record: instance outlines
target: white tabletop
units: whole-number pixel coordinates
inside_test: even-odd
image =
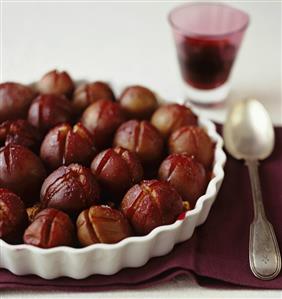
[[[180,2],[169,1],[114,1],[108,2],[80,1],[23,1],[3,0],[1,4],[1,40],[0,81],[16,81],[28,83],[36,80],[49,70],[55,68],[68,70],[75,79],[87,78],[93,80],[103,79],[109,80],[118,85],[132,84],[136,83],[146,85],[159,93],[162,97],[174,100],[183,99],[182,86],[172,36],[167,20],[167,13]],[[202,114],[216,121],[223,121],[228,107],[234,100],[250,96],[260,99],[270,113],[274,123],[282,125],[281,68],[281,2],[261,1],[232,1],[232,5],[247,11],[251,18],[251,24],[246,34],[232,74],[232,90],[228,99],[223,105],[212,109],[200,109]],[[225,298],[249,297],[254,298],[265,296],[269,298],[282,298],[281,291],[240,291],[212,290],[199,287],[188,278],[182,277],[169,283],[143,290],[133,291],[126,290],[94,294],[88,293],[84,294],[52,292],[54,298],[76,297],[107,298],[169,298],[205,298]],[[0,295],[9,298],[50,298],[50,292],[15,292],[5,292]]]

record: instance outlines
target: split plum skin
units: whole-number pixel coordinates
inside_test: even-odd
[[[130,86],[125,89],[119,98],[119,102],[126,115],[128,119],[137,119],[142,120],[144,119],[149,120],[151,116],[158,106],[158,101],[156,95],[149,89],[145,87],[141,86]]]
[[[188,201],[191,207],[194,207],[198,198],[203,194],[206,188],[207,182],[207,178],[206,171],[203,165],[194,158],[185,154],[172,154],[165,159],[160,166],[159,171],[159,178],[171,184],[177,191],[181,196],[184,201]]]
[[[27,223],[27,215],[24,203],[19,196],[12,192],[7,189],[0,188],[0,237],[10,243],[14,244],[20,242],[22,238],[22,234]]]
[[[94,141],[96,147],[100,150],[104,149],[111,146],[112,139],[117,129],[126,119],[122,110],[119,104],[115,102],[108,100],[98,100],[90,105],[83,113],[81,118],[81,122],[88,131],[92,134]]]
[[[121,210],[128,219],[136,233],[140,235],[144,235],[150,233],[155,228],[162,225],[172,224],[177,218],[183,210],[183,205],[181,196],[177,192],[169,183],[157,180],[145,180],[138,184],[134,185],[125,195],[121,203]]]
[[[87,208],[94,204],[98,204],[100,199],[100,188],[94,176],[89,169],[78,164],[71,164],[68,166],[62,166],[50,174],[45,180],[41,189],[41,203],[44,208],[53,208],[61,210],[67,213],[71,216],[77,216],[82,210]]]
[[[74,83],[72,79],[68,73],[64,71],[52,70],[44,75],[41,79],[37,82],[36,87],[39,93],[44,94],[46,94],[63,95],[67,97],[71,97],[72,94],[75,87]]]
[[[36,94],[32,89],[28,86],[13,82],[0,83],[0,123],[9,120],[14,120],[22,118],[22,119],[27,117],[28,110]]]
[[[63,123],[53,128],[48,132],[43,141],[40,150],[40,156],[42,160],[46,166],[49,170],[54,170],[63,165],[69,165],[72,163],[78,163],[87,166],[91,161],[97,152],[97,151],[94,145],[94,141],[92,136],[84,126],[80,123],[75,124],[73,127],[68,123]]]
[[[93,206],[88,209],[83,211],[78,217],[76,222],[77,228],[78,240],[82,246],[86,246],[98,243],[114,244],[132,235],[132,230],[127,219],[120,211],[104,205],[99,206]]]
[[[125,149],[120,147],[116,147],[105,150],[99,153],[93,160],[91,164],[91,170],[107,197],[110,197],[114,202],[119,203],[126,191],[132,186],[142,180],[143,176],[143,168],[139,159],[136,154]]]
[[[167,104],[159,107],[154,113],[151,118],[151,122],[159,131],[165,139],[168,139],[171,134],[176,130],[184,126],[197,125],[198,121],[197,116],[193,113],[191,109],[183,105],[177,104]]]
[[[23,146],[15,144],[10,144],[0,149],[0,188],[4,188],[8,189],[16,194],[21,197],[21,198],[27,206],[35,202],[39,195],[41,186],[46,176],[46,171],[44,166],[40,158],[27,148]]]
[[[69,216],[65,213],[59,210],[51,208],[47,208],[38,213],[35,217],[32,223],[26,229],[23,237],[24,243],[42,248],[50,248],[58,246],[73,246],[74,242],[74,226]]]
[[[164,152],[164,143],[163,139],[161,135],[156,128],[147,121],[129,120],[121,125],[116,132],[113,143],[115,147],[116,146],[122,147],[133,152],[137,154],[141,161],[144,166],[155,164],[161,160],[163,156]]]
[[[65,96],[61,95],[46,94],[44,95],[39,95],[32,103],[29,109],[27,119],[30,124],[35,127],[41,132],[45,134],[52,128],[58,124],[65,122],[70,122],[73,117],[73,109],[69,100]]]

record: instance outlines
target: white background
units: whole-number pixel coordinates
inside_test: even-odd
[[[153,2],[137,1],[118,2],[70,1],[1,1],[1,40],[0,81],[17,81],[27,83],[37,80],[48,70],[55,68],[68,70],[75,79],[87,78],[93,80],[103,79],[109,80],[118,86],[134,83],[143,84],[158,92],[161,96],[171,100],[183,99],[182,84],[176,59],[172,36],[167,20],[167,13],[180,2],[168,1]],[[229,105],[237,99],[249,96],[255,97],[262,101],[270,113],[274,123],[282,125],[281,72],[281,2],[252,1],[232,2],[233,6],[241,8],[250,14],[251,22],[244,40],[232,74],[232,90],[226,102],[217,108],[200,109],[200,112],[214,120],[223,121]],[[168,284],[144,290],[134,291],[118,291],[107,293],[84,294],[84,297],[99,298],[143,298],[147,297],[162,298],[206,298],[230,298],[247,297],[256,298],[264,296],[268,298],[282,298],[280,291],[241,291],[207,290],[197,286],[187,278],[181,278]],[[18,292],[3,292],[0,297],[19,298],[50,297],[50,293]],[[52,293],[56,298],[70,297],[82,298],[83,294]]]

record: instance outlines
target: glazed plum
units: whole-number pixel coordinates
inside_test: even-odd
[[[93,206],[88,209],[83,211],[79,216],[77,220],[77,234],[79,242],[82,246],[86,246],[97,243],[106,243],[110,244],[119,242],[119,241],[132,235],[132,231],[130,226],[127,220],[123,214],[119,211],[108,206],[102,206]]]
[[[46,176],[46,172],[42,163],[38,156],[37,156],[27,148],[20,145],[14,145],[10,144],[0,149],[0,188],[6,188],[12,191],[21,197],[21,198],[27,205],[31,203],[35,202],[39,194],[40,188],[43,181]]]
[[[16,243],[21,239],[23,231],[27,223],[27,215],[23,201],[17,195],[6,189],[0,188],[0,238],[1,238],[10,243]]]
[[[45,133],[50,129],[60,123],[66,122],[70,121],[73,115],[72,107],[70,102],[63,96],[49,95],[40,95],[35,99],[30,107],[28,114],[28,119],[29,123],[35,127],[41,132]]]
[[[172,134],[169,139],[169,153],[185,153],[189,155],[192,155],[207,168],[211,166],[214,156],[214,144],[208,135],[203,128],[195,126],[186,126],[179,129]]]
[[[34,220],[28,227],[25,231],[24,236],[24,243],[27,244],[43,248],[50,248],[58,246],[69,246],[73,245],[74,241],[74,226],[71,221],[68,215],[61,211],[52,208],[48,208],[43,210],[35,216]]]
[[[193,125],[197,125],[197,116],[187,107],[183,105],[175,104],[168,104],[160,107],[156,110],[151,119],[151,123],[158,129],[165,138],[168,138],[172,132],[179,128],[183,126]]]
[[[111,145],[112,138],[116,130],[125,120],[124,115],[119,104],[108,100],[99,100],[90,105],[84,112],[81,119],[82,124],[87,128],[94,138],[94,142],[98,149],[103,149]]]
[[[85,109],[91,104],[101,99],[106,99],[112,101],[116,100],[115,99],[114,93],[108,84],[104,82],[97,81],[92,83],[85,84],[78,86],[74,93],[73,98],[73,105],[77,113],[80,113]]]
[[[143,121],[131,120],[122,124],[118,129],[115,135],[114,140],[114,145],[121,147],[136,153],[139,157],[142,163],[146,165],[151,164],[155,164],[156,162],[161,160],[163,153],[163,140],[160,134],[148,121]]]
[[[7,120],[14,120],[20,118],[26,118],[28,110],[35,96],[35,94],[31,88],[27,86],[21,84],[10,82],[0,84],[0,123]]]
[[[146,180],[134,186],[125,194],[121,204],[121,210],[128,219],[136,233],[143,235],[143,234],[147,234],[155,228],[162,225],[172,224],[183,210],[182,199],[175,189],[167,182],[156,180]]]
[[[68,73],[64,71],[61,72],[57,70],[52,70],[44,75],[37,84],[37,90],[42,94],[47,94],[64,95],[68,97],[71,96],[75,86],[74,85],[73,81]]]
[[[77,124],[72,127],[67,123],[63,123],[51,129],[45,137],[42,143],[40,151],[40,156],[43,161],[48,168],[49,169],[53,170],[63,165],[68,165],[72,163],[79,163],[85,165],[91,162],[96,152],[96,150],[93,144],[93,138],[85,127],[80,123]]]
[[[41,137],[37,129],[32,126],[25,120],[20,119],[18,120],[10,121],[6,121],[1,124],[0,125],[0,143],[7,145],[10,144],[18,144],[26,147],[34,151],[38,149],[40,141],[41,141]]]
[[[68,166],[62,166],[50,174],[45,180],[41,189],[41,202],[43,208],[55,208],[64,211],[70,215],[74,215],[91,206],[98,203],[100,194],[99,187],[94,176],[89,169],[77,164],[72,164]]]
[[[92,162],[91,166],[91,170],[100,184],[104,189],[106,194],[109,195],[117,200],[119,200],[126,190],[127,190],[133,185],[137,183],[142,180],[143,174],[143,170],[140,162],[136,154],[125,149],[119,147],[108,149],[100,153],[96,156]]]
[[[207,183],[206,172],[204,166],[193,158],[185,154],[172,154],[165,159],[162,163],[159,169],[159,178],[171,184],[177,191],[181,195],[182,199],[189,202],[192,208],[194,207],[198,198],[204,193]]]
[[[129,119],[149,119],[158,106],[157,98],[153,92],[147,88],[140,86],[130,86],[124,90],[119,100],[121,106],[124,111]]]

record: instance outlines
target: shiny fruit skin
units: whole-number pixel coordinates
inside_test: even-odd
[[[12,191],[22,198],[25,204],[28,205],[34,202],[38,199],[39,195],[40,188],[43,181],[46,176],[46,172],[42,162],[35,154],[28,149],[20,145],[10,144],[0,149],[0,188],[6,188]]]
[[[191,207],[194,207],[198,198],[203,195],[206,188],[207,183],[207,179],[206,172],[204,166],[192,157],[185,154],[172,154],[165,159],[160,166],[159,171],[159,178],[171,184],[178,192],[181,196],[184,201],[188,201]]]
[[[145,180],[140,183],[133,186],[125,195],[121,204],[121,210],[128,219],[134,230],[138,234],[143,235],[147,234],[157,227],[163,225],[172,224],[177,218],[183,210],[183,205],[181,197],[173,187],[169,183],[157,180]]]
[[[116,243],[132,235],[132,231],[130,226],[127,220],[123,214],[119,211],[108,206],[102,206],[93,206],[86,210],[82,211],[77,220],[77,233],[79,241],[82,246],[86,246],[97,243],[104,243],[111,244]]]
[[[100,195],[100,189],[96,181],[94,176],[89,169],[78,164],[71,164],[68,166],[61,166],[47,177],[44,182],[41,189],[41,203],[44,208],[53,208],[61,210],[72,216],[77,214],[94,204],[99,203]]]
[[[74,226],[71,221],[68,215],[61,211],[55,209],[49,208],[43,210],[36,215],[34,221],[29,225],[24,234],[24,243],[42,248],[51,248],[59,246],[72,246],[74,242]]]

